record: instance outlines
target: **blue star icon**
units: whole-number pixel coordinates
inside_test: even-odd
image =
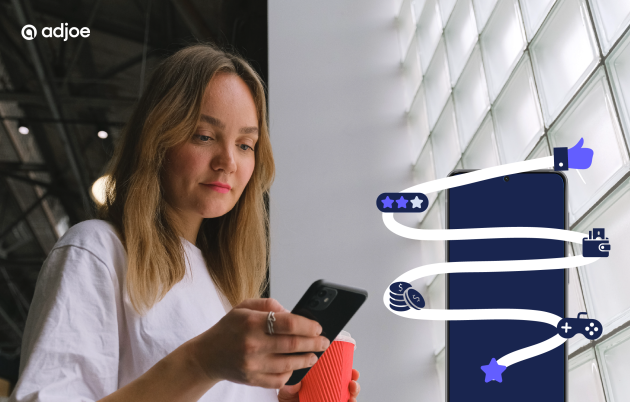
[[[499,365],[495,358],[492,358],[489,364],[485,366],[481,366],[481,368],[486,374],[485,378],[485,382],[487,383],[493,380],[501,383],[502,381],[501,373],[502,373],[506,370],[507,366]]]
[[[406,203],[407,205],[408,200],[404,199],[402,195],[399,200],[396,200],[397,204],[398,204],[398,208],[406,208]]]
[[[390,199],[388,195],[387,198],[383,200],[380,201],[382,201],[384,205],[383,208],[392,208],[392,204],[394,200]]]

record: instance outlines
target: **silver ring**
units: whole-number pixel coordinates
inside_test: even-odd
[[[270,311],[267,318],[268,331],[270,335],[273,335],[274,333],[273,326],[273,322],[277,321],[276,320],[275,316],[273,311]]]

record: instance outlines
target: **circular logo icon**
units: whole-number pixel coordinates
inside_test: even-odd
[[[32,40],[36,37],[37,33],[37,29],[32,25],[28,24],[22,28],[21,33],[22,37],[27,40]]]

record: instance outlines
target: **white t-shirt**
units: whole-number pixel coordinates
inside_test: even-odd
[[[231,308],[224,295],[215,288],[200,250],[188,241],[182,239],[186,253],[187,275],[142,317],[134,311],[126,291],[126,253],[112,224],[101,220],[87,220],[69,229],[53,248],[41,269],[24,331],[18,382],[9,401],[74,402],[96,401],[110,394],[139,377],[160,360],[185,342],[215,325]],[[277,390],[220,381],[198,401],[236,401],[277,402]]]

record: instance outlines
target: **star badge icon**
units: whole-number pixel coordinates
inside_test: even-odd
[[[384,203],[383,208],[392,208],[392,203],[395,201],[391,199],[387,195],[386,199],[380,201]]]
[[[417,195],[412,201],[411,199],[412,204],[412,208],[420,208],[422,207],[422,203],[424,200],[419,199]]]
[[[489,365],[481,366],[481,368],[486,374],[485,378],[485,382],[487,383],[493,380],[502,383],[502,378],[501,374],[506,370],[507,366],[499,365],[494,357],[492,358]]]
[[[398,204],[398,208],[406,208],[406,203],[407,205],[408,200],[404,199],[402,195],[400,198],[401,199],[396,200],[397,204]]]

